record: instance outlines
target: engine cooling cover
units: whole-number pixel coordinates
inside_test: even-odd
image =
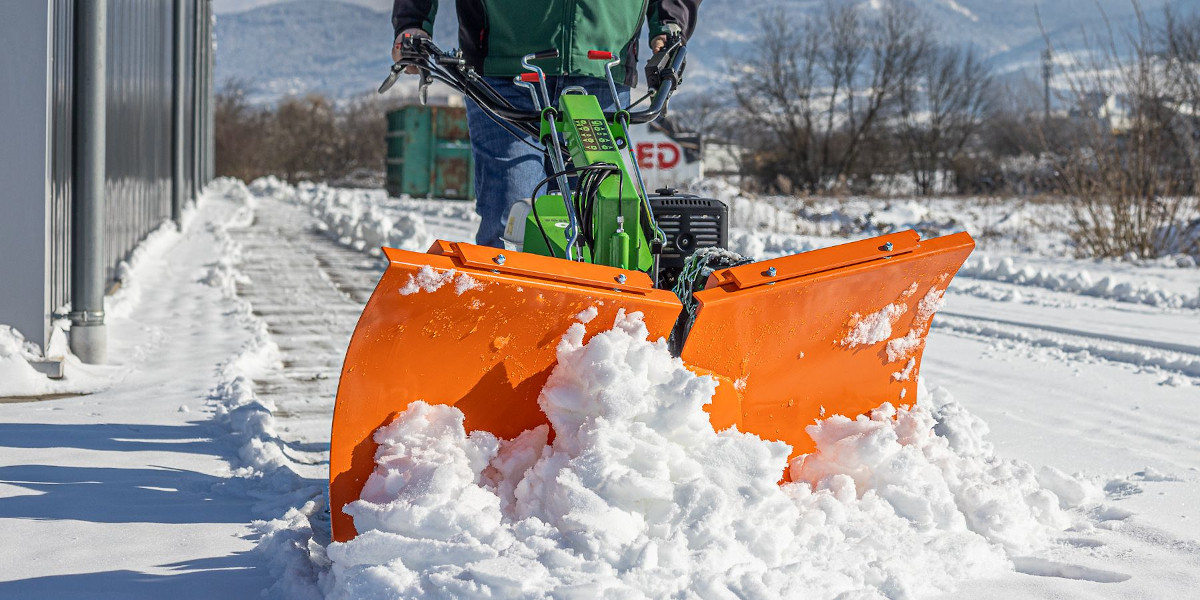
[[[672,189],[662,188],[648,198],[658,226],[665,232],[666,240],[658,259],[657,287],[668,290],[674,286],[687,258],[698,249],[708,247],[726,247],[728,242],[728,208],[721,200],[680,193]]]

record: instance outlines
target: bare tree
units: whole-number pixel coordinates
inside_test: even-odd
[[[290,98],[281,102],[275,110],[273,124],[269,135],[271,151],[275,154],[279,170],[288,181],[294,183],[302,179],[324,180],[338,175],[343,165],[337,163],[342,132],[337,129],[335,108],[324,96],[310,95],[304,98]]]
[[[1172,76],[1172,64],[1186,64],[1187,58],[1176,54],[1171,42],[1172,33],[1155,30],[1135,3],[1137,18],[1134,28],[1124,34],[1126,52],[1111,29],[1092,46],[1087,59],[1068,67],[1063,75],[1069,85],[1077,135],[1067,143],[1047,148],[1057,156],[1060,189],[1070,197],[1075,226],[1073,234],[1082,252],[1096,256],[1120,256],[1132,253],[1143,258],[1179,250],[1183,226],[1200,212],[1194,192],[1198,163],[1196,114],[1186,107],[1187,76]],[[1175,31],[1179,49],[1186,49],[1187,31]],[[1175,20],[1173,27],[1184,27],[1185,21]],[[1196,68],[1193,62],[1177,72]]]
[[[929,44],[927,31],[912,5],[898,0],[884,0],[877,16],[869,18],[860,4],[828,0],[822,12],[797,24],[791,14],[781,10],[765,12],[760,20],[761,32],[751,53],[731,65],[731,71],[742,74],[734,93],[747,121],[742,129],[753,148],[760,179],[782,178],[779,188],[792,187],[814,192],[839,186],[858,169],[863,147],[897,95],[900,83],[915,71]]]
[[[214,137],[215,171],[217,176],[232,176],[248,180],[264,174],[267,170],[266,162],[265,133],[270,117],[269,112],[254,106],[247,99],[247,88],[241,81],[231,80],[224,83],[215,96],[214,109]]]
[[[990,109],[994,93],[990,69],[969,49],[938,47],[926,52],[914,76],[902,78],[898,93],[898,127],[899,139],[904,151],[906,167],[922,195],[931,195],[935,190],[938,174],[948,172],[973,136],[978,133]]]

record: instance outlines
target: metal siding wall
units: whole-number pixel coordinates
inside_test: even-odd
[[[173,3],[160,0],[108,0],[108,40],[107,231],[105,254],[109,279],[114,279],[116,267],[141,240],[171,216],[172,81]],[[52,132],[51,177],[49,184],[51,235],[50,310],[58,313],[70,300],[71,199],[72,195],[74,7],[79,0],[50,0],[53,12]],[[185,114],[188,121],[184,134],[185,188],[193,197],[211,177],[211,0],[185,0],[185,50]]]
[[[72,157],[73,123],[73,42],[74,0],[54,0],[53,5],[52,103],[51,112],[52,137],[50,195],[51,234],[50,311],[59,312],[70,300],[71,206],[72,190],[71,181],[73,165]]]
[[[105,249],[109,280],[115,279],[115,268],[143,238],[171,216],[171,124],[173,3],[159,0],[109,0],[108,54],[109,58],[107,140],[107,236]]]

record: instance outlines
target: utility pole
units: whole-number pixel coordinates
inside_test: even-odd
[[[1046,48],[1042,53],[1042,68],[1044,103],[1044,122],[1048,122],[1050,118],[1050,84],[1053,71],[1052,53],[1050,49]]]

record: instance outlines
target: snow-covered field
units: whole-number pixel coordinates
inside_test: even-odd
[[[331,410],[343,353],[359,313],[382,270],[377,245],[423,250],[434,239],[470,239],[477,224],[469,204],[388,198],[380,192],[222,180],[211,185],[183,232],[158,231],[129,265],[127,280],[109,308],[113,367],[68,366],[69,378],[49,386],[22,367],[27,350],[9,331],[0,331],[0,391],[14,395],[89,394],[0,405],[0,523],[12,542],[0,549],[0,598],[182,597],[380,598],[409,597],[1004,598],[1189,597],[1200,582],[1200,436],[1200,270],[1189,256],[1147,262],[1074,260],[1056,206],[981,199],[805,201],[787,198],[748,199],[713,181],[700,187],[732,204],[733,249],[766,258],[911,226],[929,235],[967,229],[980,246],[951,286],[928,341],[917,402],[856,420],[832,417],[810,430],[820,450],[790,465],[797,484],[775,485],[788,451],[749,435],[713,432],[702,409],[713,383],[686,371],[630,317],[588,342],[568,332],[541,402],[558,435],[551,446],[540,429],[508,442],[465,431],[456,409],[418,404],[380,433],[379,466],[354,514],[362,535],[347,544],[330,544],[324,494]]]

